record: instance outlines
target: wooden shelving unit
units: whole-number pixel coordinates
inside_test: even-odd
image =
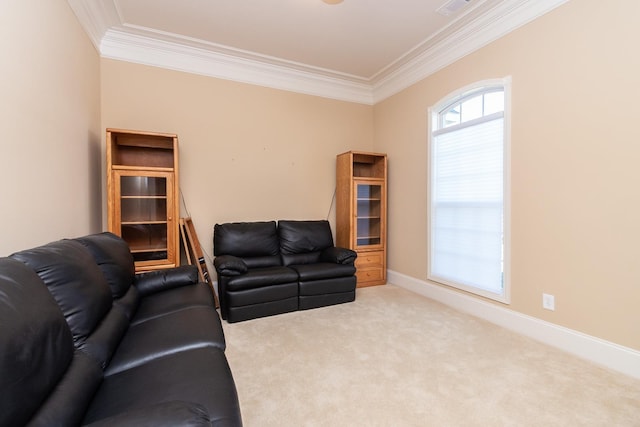
[[[107,129],[106,141],[107,151],[108,226],[110,231],[122,237],[129,245],[135,261],[136,271],[144,271],[179,266],[179,246],[178,141],[177,135],[171,134],[113,129]]]
[[[354,250],[359,254],[356,262],[358,287],[386,284],[386,223],[387,201],[387,154],[351,151],[337,156],[336,171],[336,245]]]

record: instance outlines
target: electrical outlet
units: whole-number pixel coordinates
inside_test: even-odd
[[[555,298],[554,296],[549,294],[543,293],[542,304],[544,309],[545,309],[553,311],[555,310]]]

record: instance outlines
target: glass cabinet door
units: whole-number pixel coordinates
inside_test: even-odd
[[[366,182],[355,181],[356,198],[355,202],[356,206],[355,210],[356,214],[355,229],[356,227],[355,240],[355,246],[359,248],[381,246],[383,239],[383,217],[384,213],[382,201],[383,199],[383,188],[382,184]]]
[[[174,219],[169,214],[168,208],[174,204],[171,198],[173,184],[170,174],[162,173],[148,173],[117,171],[117,212],[120,218],[120,235],[128,243],[136,263],[156,262],[170,259],[168,239],[172,236],[170,225]]]

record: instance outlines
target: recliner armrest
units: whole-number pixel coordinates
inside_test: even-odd
[[[248,271],[248,267],[244,261],[241,258],[230,255],[222,255],[214,258],[214,266],[216,270],[219,275],[232,276],[236,276],[244,274]]]
[[[199,280],[197,266],[186,265],[178,267],[141,273],[136,274],[135,280],[134,284],[142,296],[144,296],[158,292],[184,286],[197,284]]]
[[[357,257],[357,253],[354,251],[346,248],[336,247],[328,247],[322,251],[321,256],[321,260],[324,262],[329,262],[346,265],[350,265],[354,263]]]
[[[207,410],[201,405],[194,403],[179,401],[171,401],[131,410],[99,420],[87,425],[93,427],[164,426],[170,427],[179,426],[187,426],[191,427],[206,426],[210,427],[212,424]]]

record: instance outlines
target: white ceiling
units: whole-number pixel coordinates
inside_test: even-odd
[[[118,59],[350,101],[371,104],[387,97],[563,3],[568,0],[403,0],[348,0],[336,5],[329,5],[319,0],[67,0],[103,57]],[[438,8],[453,1],[463,4],[463,8],[448,16],[437,13]]]

